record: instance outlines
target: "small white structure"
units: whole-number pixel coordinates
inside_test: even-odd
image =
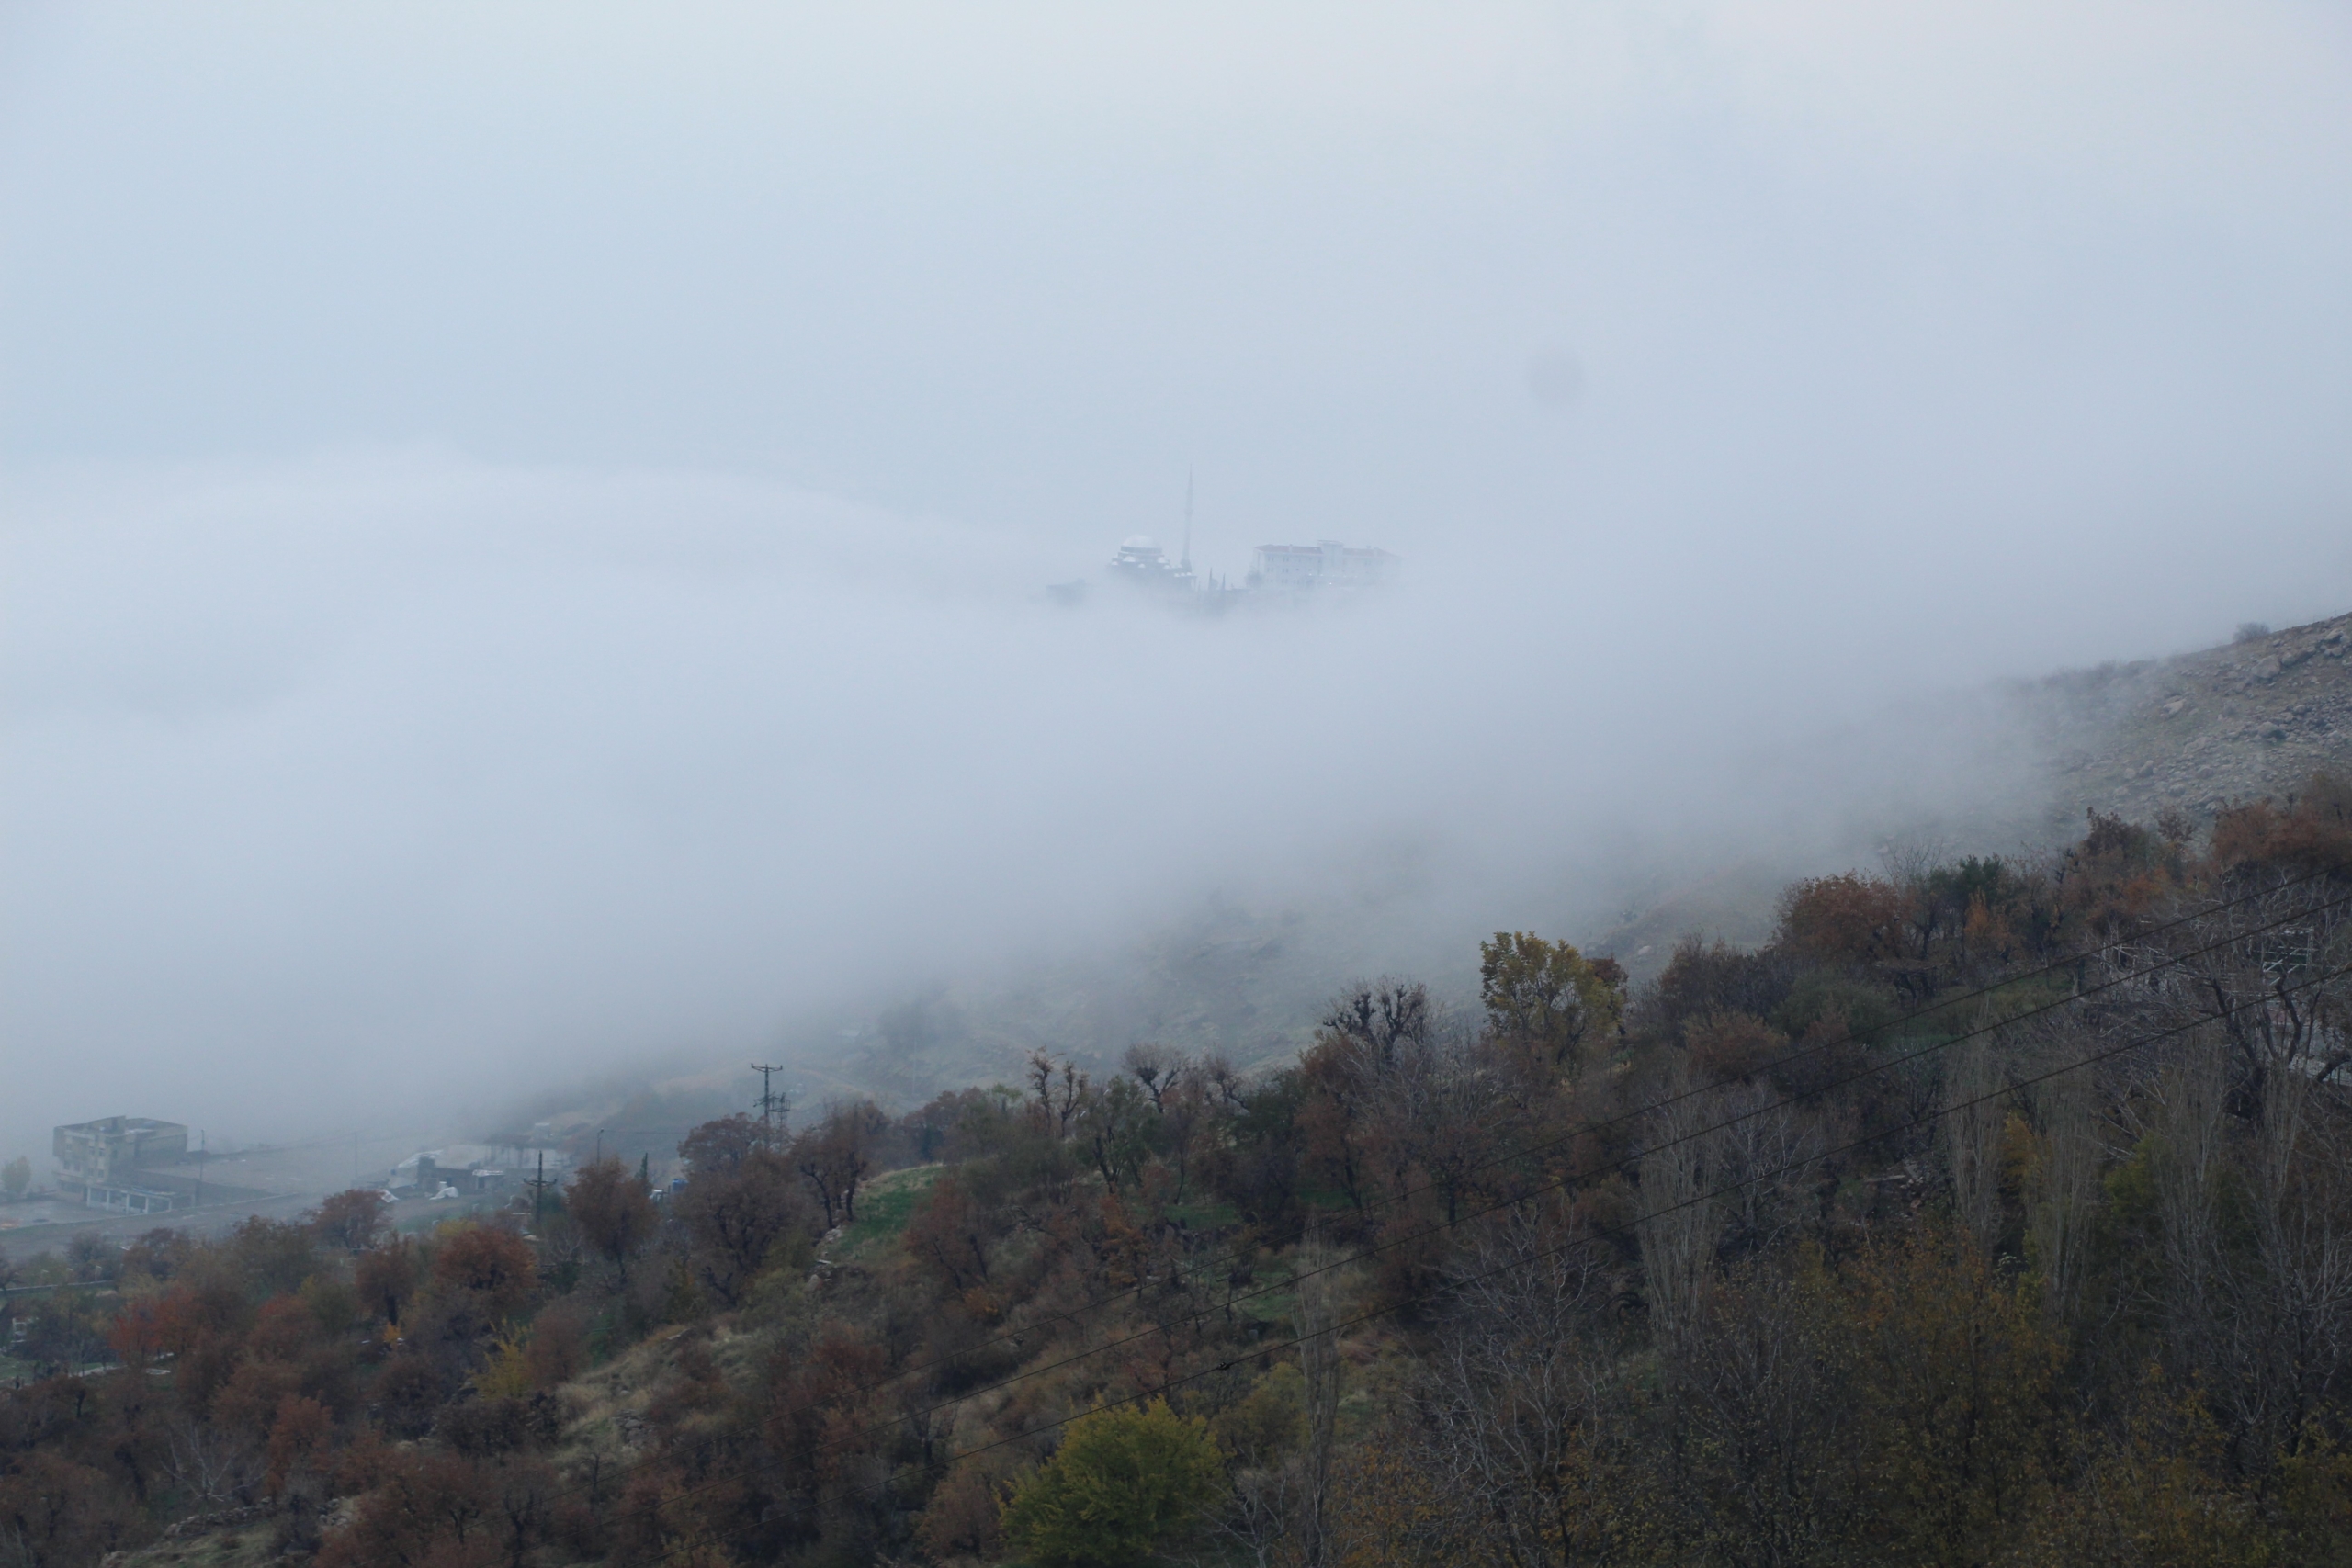
[[[175,1193],[141,1187],[91,1183],[85,1186],[85,1203],[87,1207],[141,1215],[169,1213],[175,1207]]]
[[[1401,563],[1397,556],[1378,547],[1348,546],[1338,540],[1322,540],[1314,545],[1264,545],[1257,547],[1249,583],[1252,588],[1279,592],[1305,592],[1325,588],[1358,588],[1378,586],[1393,581]]]

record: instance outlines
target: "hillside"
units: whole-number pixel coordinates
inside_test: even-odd
[[[2054,678],[2029,694],[2023,705],[2053,754],[2053,814],[2079,823],[2083,809],[2101,809],[2149,823],[2168,807],[2204,822],[2229,802],[2290,795],[2317,769],[2345,770],[2352,756],[2352,617],[2344,615],[2182,657],[2099,669]]]
[[[1049,1058],[1010,1089],[950,1092],[901,1116],[843,1103],[776,1134],[739,1114],[686,1133],[687,1182],[656,1188],[608,1157],[545,1198],[396,1235],[372,1190],[209,1240],[156,1229],[127,1249],[80,1245],[24,1270],[29,1295],[0,1298],[27,1381],[0,1393],[0,1548],[28,1565],[311,1562],[318,1568],[1128,1563],[1427,1562],[2095,1564],[2340,1563],[2352,1532],[2352,1343],[2341,1332],[2342,1247],[2352,1200],[2352,785],[2319,780],[2287,805],[2222,807],[2205,830],[2161,833],[2106,816],[2049,862],[1976,856],[1799,881],[1760,950],[1682,942],[1651,983],[1537,937],[1486,944],[1474,1009],[1450,1015],[1408,980],[1331,1000],[1306,1054],[1247,1077],[1172,1048],[1100,1075]]]
[[[1588,913],[1562,928],[1588,950],[1615,956],[1638,981],[1656,977],[1682,937],[1693,931],[1750,948],[1770,940],[1781,889],[1798,876],[1885,863],[1891,852],[2044,854],[2077,837],[2090,810],[2154,827],[2166,807],[2204,827],[2227,802],[2290,795],[2316,768],[2352,773],[2352,615],[2176,658],[2110,665],[1920,702],[1828,736],[1811,736],[1752,769],[1757,786],[1795,801],[1824,793],[1833,779],[1900,773],[1886,755],[1924,754],[1947,777],[1884,794],[1825,829],[1753,828],[1758,841],[1724,850],[1692,871],[1668,862],[1628,867],[1621,886],[1563,896],[1559,907]],[[1342,985],[1392,971],[1412,971],[1449,1000],[1464,1001],[1476,979],[1465,954],[1487,931],[1472,920],[1440,936],[1410,895],[1257,909],[1219,897],[1110,951],[1034,961],[1000,973],[927,986],[789,1039],[786,1083],[804,1106],[864,1092],[900,1109],[964,1084],[1017,1081],[1038,1049],[1105,1075],[1137,1041],[1223,1056],[1243,1070],[1288,1060],[1306,1045],[1325,1002]],[[660,1122],[671,1142],[684,1130],[677,1115],[646,1116],[624,1086],[573,1119],[583,1127]],[[695,1109],[751,1092],[732,1066],[708,1078]],[[533,1121],[568,1109],[549,1101],[521,1119]]]

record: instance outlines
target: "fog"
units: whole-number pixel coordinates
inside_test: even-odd
[[[1886,830],[2030,791],[2035,755],[1972,694],[1997,679],[2216,642],[2241,618],[2292,624],[2352,600],[2352,24],[2328,6],[2240,6],[1339,7],[695,9],[690,17],[583,7],[17,7],[0,21],[0,1154],[40,1145],[51,1122],[128,1111],[255,1137],[391,1117],[486,1119],[531,1085],[813,1045],[895,996],[1122,948],[1209,902],[1363,927],[1366,965],[1457,953],[1502,924],[1589,934],[1634,890],[1736,854],[1827,864]],[[1295,612],[1190,620],[1098,592],[1077,611],[1046,600],[1137,530],[1179,542],[1190,482],[1195,562],[1238,578],[1255,544],[1341,537],[1405,558],[1392,592]]]

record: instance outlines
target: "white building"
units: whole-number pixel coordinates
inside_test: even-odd
[[[1189,558],[1172,562],[1154,538],[1145,535],[1134,535],[1125,540],[1109,565],[1112,576],[1153,590],[1180,591],[1191,589],[1193,581]]]
[[[1256,549],[1250,582],[1252,587],[1273,592],[1301,592],[1319,588],[1356,588],[1376,586],[1395,580],[1401,558],[1378,547],[1347,546],[1337,540],[1322,540],[1314,545],[1262,545]]]

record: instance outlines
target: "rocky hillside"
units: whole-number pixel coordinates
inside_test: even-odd
[[[1854,867],[1873,869],[1906,844],[1950,855],[2041,853],[2079,837],[2086,808],[2153,824],[2167,807],[2200,825],[2229,802],[2292,794],[2316,768],[2352,771],[2352,615],[2172,659],[2110,664],[2016,685],[1933,695],[1832,735],[1808,735],[1745,775],[1758,796],[1776,803],[1842,798],[1824,782],[1844,780],[1844,812],[1775,830],[1765,818],[1747,819],[1755,842],[1724,853],[1728,829],[1699,829],[1681,864],[1626,870],[1629,885],[1584,898],[1614,913],[1549,928],[1624,963],[1638,981],[1657,974],[1681,936],[1695,931],[1748,947],[1770,939],[1781,888],[1796,878]],[[1301,908],[1252,910],[1219,897],[1111,951],[1038,961],[997,976],[916,985],[862,1016],[821,1019],[786,1043],[786,1087],[803,1106],[844,1094],[872,1093],[902,1109],[964,1083],[1020,1080],[1029,1052],[1041,1048],[1107,1075],[1130,1043],[1148,1038],[1192,1052],[1218,1051],[1240,1067],[1285,1058],[1305,1044],[1325,1001],[1352,978],[1408,971],[1455,1000],[1473,986],[1481,919],[1420,921],[1421,899],[1403,895]],[[576,1118],[584,1128],[661,1123],[668,1139],[645,1145],[660,1159],[675,1141],[678,1114],[650,1115],[617,1090],[610,1105]],[[707,1088],[750,1093],[732,1062]]]
[[[2103,667],[2043,682],[2028,702],[2055,759],[2053,815],[2072,826],[2088,807],[2150,821],[2170,808],[2199,822],[2233,801],[2290,795],[2317,768],[2352,772],[2352,615],[2345,615],[2173,659]]]

